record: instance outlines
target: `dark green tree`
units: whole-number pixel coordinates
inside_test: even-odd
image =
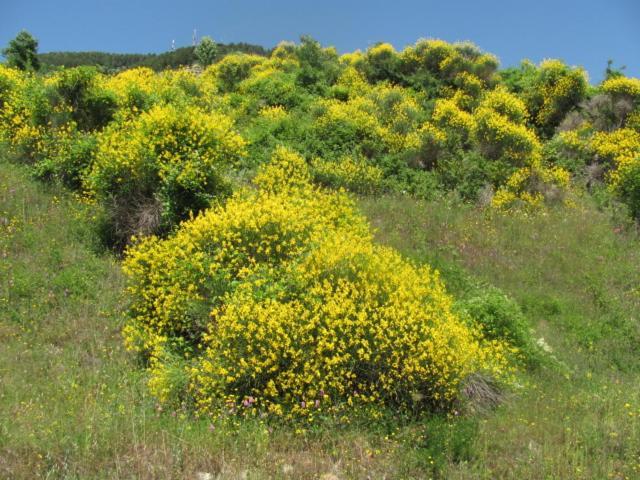
[[[213,63],[217,56],[218,50],[216,43],[209,37],[205,35],[201,40],[195,49],[194,53],[199,63],[204,67],[208,66]]]
[[[337,52],[332,49],[326,49],[322,48],[319,42],[307,35],[302,35],[300,45],[295,49],[295,54],[300,63],[300,70],[297,76],[297,83],[315,93],[321,93],[325,89],[336,81],[340,72],[340,67]]]
[[[611,78],[616,78],[624,76],[624,71],[626,68],[626,66],[622,66],[618,68],[614,66],[614,63],[612,59],[607,60],[607,66],[605,72],[605,76],[604,80],[607,80]]]
[[[2,54],[7,60],[8,65],[23,70],[38,70],[40,66],[39,60],[37,56],[38,42],[29,32],[23,30],[12,40],[9,43],[8,47],[2,50]]]

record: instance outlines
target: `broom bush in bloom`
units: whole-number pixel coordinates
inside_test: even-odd
[[[526,111],[521,103],[515,96],[503,91],[489,92],[474,112],[475,123],[474,138],[480,152],[488,158],[495,160],[502,160],[509,164],[516,166],[522,166],[530,163],[537,159],[540,153],[541,145],[535,133],[522,123],[526,117]]]
[[[366,62],[363,66],[362,70],[364,70],[369,81],[373,83],[384,81],[396,82],[400,79],[399,64],[399,58],[397,53],[393,46],[387,43],[380,43],[369,48],[366,52],[365,56]]]
[[[572,68],[558,60],[544,60],[540,65],[533,76],[532,81],[524,96],[528,109],[531,114],[533,122],[541,134],[548,138],[552,136],[556,128],[569,112],[576,107],[586,96],[588,83],[586,72],[580,68]]]
[[[346,102],[331,100],[324,101],[321,106],[322,110],[314,125],[314,131],[317,142],[317,154],[322,155],[359,153],[369,157],[387,152],[401,146],[398,143],[399,137],[393,135],[379,120],[375,103],[370,99],[363,97],[356,97]]]
[[[568,171],[560,167],[548,167],[538,162],[519,169],[512,174],[504,185],[499,188],[492,200],[492,206],[498,210],[509,211],[514,209],[531,211],[540,209],[547,204],[558,203],[565,201],[570,181],[570,175]]]
[[[600,157],[600,161],[606,162],[612,167],[619,167],[627,163],[631,162],[640,155],[640,132],[627,128],[623,128],[610,132],[595,132],[590,141],[591,147],[595,153]]]
[[[336,161],[329,161],[317,158],[311,162],[312,175],[315,182],[329,187],[338,188],[343,188],[352,192],[364,194],[372,194],[380,191],[382,187],[383,175],[383,171],[378,167],[369,163],[365,159],[361,158],[342,157]]]
[[[155,104],[159,102],[158,87],[158,79],[156,74],[150,68],[142,67],[129,69],[108,78],[105,87],[115,93],[121,115],[145,111]]]
[[[220,61],[208,67],[205,71],[203,75],[206,79],[212,79],[217,90],[225,93],[235,91],[240,83],[248,78],[251,74],[253,68],[265,62],[264,58],[256,55],[240,54],[234,54],[226,56]]]
[[[156,106],[134,118],[112,125],[98,135],[95,159],[86,178],[86,187],[90,193],[100,199],[131,207],[151,202],[157,202],[162,223],[169,226],[208,206],[214,198],[226,195],[229,191],[228,182],[225,178],[225,171],[245,155],[245,142],[234,130],[233,122],[225,115],[213,112],[206,113],[195,107],[181,109],[167,105]]]
[[[528,112],[525,104],[521,99],[501,88],[486,92],[481,101],[480,108],[491,110],[496,113],[504,117],[509,121],[519,125],[524,124],[528,118]]]
[[[602,83],[601,88],[604,92],[611,95],[616,99],[621,99],[625,98],[635,102],[640,102],[640,79],[636,78],[630,78],[622,76],[607,79]]]
[[[150,356],[151,388],[160,400],[190,399],[199,411],[211,414],[268,412],[275,415],[312,416],[319,411],[334,412],[358,403],[378,410],[390,406],[423,410],[450,407],[457,397],[462,380],[479,370],[503,379],[510,372],[509,359],[515,350],[507,341],[484,339],[479,330],[453,313],[452,302],[435,270],[408,262],[391,249],[374,245],[368,225],[345,194],[313,189],[304,159],[282,147],[256,178],[257,189],[241,190],[225,203],[186,223],[169,239],[147,238],[128,250],[125,265],[132,304],[126,334],[129,347]]]
[[[591,139],[591,147],[601,160],[607,163],[611,169],[608,174],[609,188],[629,206],[631,212],[636,218],[640,218],[640,132],[629,128],[623,128],[612,132],[596,132]]]
[[[25,74],[16,69],[0,64],[0,140],[4,143],[13,144],[16,133],[28,119],[28,113],[22,97],[24,93],[25,84],[27,80]]]
[[[101,129],[111,121],[116,111],[117,105],[117,99],[115,93],[106,88],[104,78],[94,67],[78,67],[61,70],[47,81],[54,93],[52,105],[60,110],[65,111],[78,129],[84,131],[91,131]]]
[[[455,135],[459,141],[460,146],[466,146],[470,140],[475,126],[475,122],[473,116],[469,113],[459,108],[455,102],[451,100],[446,99],[436,101],[434,107],[432,118],[432,122],[438,127],[448,132],[449,136]]]

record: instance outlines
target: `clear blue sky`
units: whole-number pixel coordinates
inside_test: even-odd
[[[310,2],[287,0],[123,0],[101,1],[77,0],[0,0],[0,45],[4,45],[22,29],[26,29],[39,39],[41,52],[67,50],[92,50],[139,53],[166,51],[174,38],[177,46],[190,45],[193,27],[198,29],[198,35],[209,35],[221,42],[250,42],[270,47],[282,40],[297,40],[300,34],[310,34],[326,45],[335,45],[340,52],[351,51],[379,41],[388,41],[399,49],[421,38],[441,38],[448,41],[470,40],[499,57],[503,66],[513,65],[526,58],[537,62],[545,58],[560,58],[570,64],[583,66],[589,71],[592,81],[600,81],[607,59],[612,58],[616,65],[627,65],[627,75],[640,76],[640,0],[494,0],[394,0],[321,0]]]

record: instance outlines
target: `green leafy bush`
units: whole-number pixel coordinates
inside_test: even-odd
[[[99,135],[95,161],[87,175],[86,184],[88,190],[101,200],[111,202],[115,215],[114,228],[121,241],[126,241],[129,235],[137,232],[150,233],[171,227],[190,215],[207,207],[213,199],[227,195],[230,188],[225,173],[229,167],[240,160],[245,154],[245,141],[235,132],[232,120],[224,115],[217,113],[206,113],[197,108],[177,109],[172,106],[156,106],[149,111],[122,124],[113,125]],[[142,228],[143,223],[149,227]]]
[[[541,352],[534,339],[531,328],[517,303],[495,287],[484,287],[471,296],[459,302],[457,306],[468,315],[469,319],[480,327],[487,338],[503,340],[517,348],[527,362],[537,362],[540,358]]]
[[[66,110],[79,129],[85,131],[89,131],[99,129],[107,125],[114,116],[117,104],[116,95],[103,87],[101,77],[94,67],[78,67],[62,70],[53,78],[52,85],[55,92],[55,97],[52,102],[54,107]]]

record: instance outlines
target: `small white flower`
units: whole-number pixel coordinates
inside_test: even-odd
[[[541,338],[538,338],[536,343],[541,349],[547,353],[551,353],[553,350],[549,344],[545,341],[543,337],[539,337]]]

